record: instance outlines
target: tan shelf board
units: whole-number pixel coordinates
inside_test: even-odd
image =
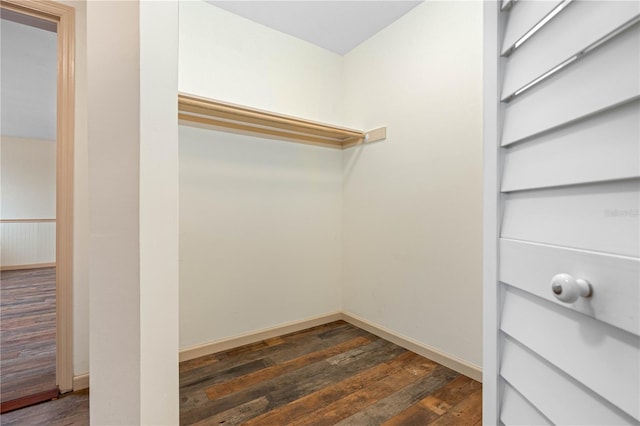
[[[257,109],[182,93],[178,93],[179,116],[180,123],[236,133],[260,136],[268,138],[341,149],[365,142],[367,133],[361,131]]]

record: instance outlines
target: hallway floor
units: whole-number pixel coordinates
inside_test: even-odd
[[[4,402],[46,391],[56,389],[56,360],[56,274],[54,266],[49,268],[3,271],[0,274],[0,400]]]
[[[75,392],[66,394],[58,399],[41,403],[21,409],[5,413],[0,416],[0,425],[5,426],[89,426],[89,390],[83,390]]]

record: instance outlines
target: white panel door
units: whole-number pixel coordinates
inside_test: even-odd
[[[484,327],[484,424],[554,424],[599,425],[640,424],[640,2],[593,0],[522,0],[511,2],[486,1],[484,23],[485,158]]]

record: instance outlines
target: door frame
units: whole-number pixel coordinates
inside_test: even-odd
[[[483,195],[483,416],[483,424],[498,424],[501,407],[500,403],[501,383],[499,379],[501,344],[499,336],[499,320],[501,316],[503,293],[503,287],[499,280],[499,240],[503,206],[503,198],[500,192],[500,186],[504,157],[503,149],[500,145],[500,140],[504,107],[500,101],[504,60],[501,56],[500,46],[506,24],[504,13],[501,13],[503,7],[508,8],[511,2],[496,0],[483,0],[483,7]]]
[[[56,382],[61,392],[71,391],[73,387],[73,324],[72,320],[73,306],[73,210],[74,145],[75,57],[75,8],[48,0],[0,0],[0,8],[56,23],[57,27],[57,113],[56,154]]]

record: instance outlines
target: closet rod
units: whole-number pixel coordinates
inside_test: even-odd
[[[341,149],[363,143],[383,139],[386,135],[386,129],[382,128],[368,133],[360,131],[270,112],[182,93],[178,94],[179,113],[178,118],[182,122],[238,133],[257,135],[277,139],[330,147]]]

